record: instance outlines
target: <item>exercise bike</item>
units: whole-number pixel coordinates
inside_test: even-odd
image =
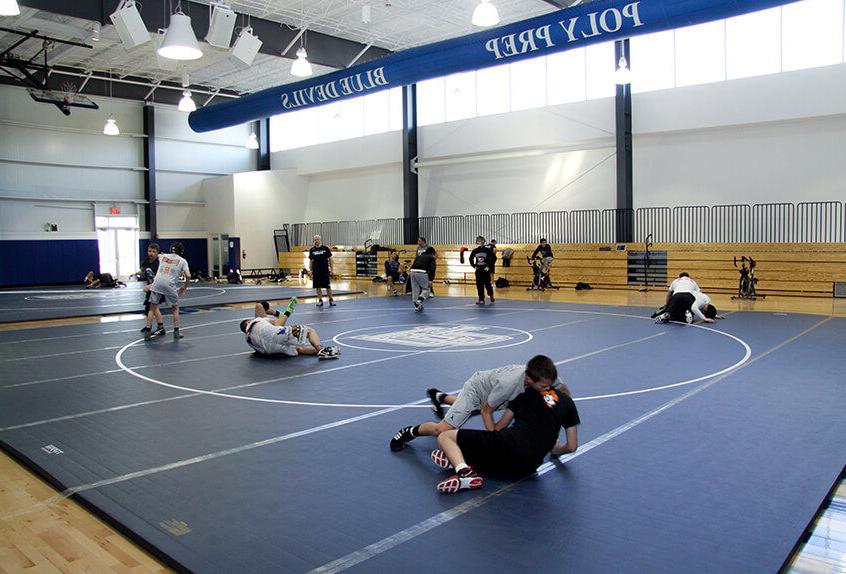
[[[553,285],[551,281],[551,264],[543,265],[543,261],[538,259],[527,256],[527,261],[532,268],[533,272],[532,285],[526,290],[529,291],[536,290],[543,291],[547,289],[559,289],[559,287]]]
[[[755,300],[758,298],[764,298],[767,296],[757,294],[756,287],[758,280],[755,276],[755,269],[757,265],[753,258],[742,256],[740,259],[741,265],[739,269],[740,276],[737,295],[732,297],[732,300]],[[733,265],[737,268],[738,259],[734,256]],[[748,261],[749,266],[745,265]]]

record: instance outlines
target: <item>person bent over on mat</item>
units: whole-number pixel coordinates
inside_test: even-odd
[[[464,425],[475,412],[481,414],[485,429],[494,430],[493,413],[523,392],[529,366],[513,364],[494,369],[475,372],[464,384],[458,395],[450,395],[433,388],[427,389],[427,394],[438,417],[444,419],[439,422],[426,422],[419,425],[404,427],[397,432],[390,442],[391,451],[401,451],[407,443],[419,436],[438,436],[443,432],[456,429]],[[555,374],[553,386],[569,396],[569,387]],[[449,405],[449,410],[444,414],[443,404]]]
[[[247,344],[259,354],[266,356],[280,356],[315,355],[320,359],[330,359],[339,357],[340,351],[339,347],[326,347],[322,346],[318,333],[311,327],[303,325],[287,325],[287,321],[297,304],[297,299],[293,297],[283,312],[273,310],[267,302],[263,301],[255,304],[255,318],[241,321],[240,328],[245,334]]]
[[[540,354],[529,361],[524,379],[525,390],[511,401],[492,431],[466,429],[445,431],[438,436],[439,449],[431,453],[432,462],[443,468],[453,468],[456,474],[436,484],[440,493],[454,493],[460,490],[481,488],[485,482],[475,469],[525,476],[534,472],[549,452],[555,457],[576,451],[578,444],[577,426],[581,422],[575,405],[569,395],[551,386],[558,376],[553,360]],[[565,439],[563,443],[559,440],[559,428],[565,428]]]
[[[669,321],[692,323],[696,320],[712,324],[717,316],[717,309],[711,302],[710,297],[702,292],[696,282],[690,278],[688,274],[683,272],[678,279],[674,280],[669,287],[665,306],[660,309],[653,314],[656,323],[665,323]]]

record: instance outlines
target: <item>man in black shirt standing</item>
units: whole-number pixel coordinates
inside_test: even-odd
[[[147,248],[147,255],[141,262],[140,268],[137,274],[140,280],[145,281],[147,285],[152,285],[159,268],[159,255],[161,251],[158,243],[150,243]],[[160,310],[157,305],[154,310],[154,316],[157,322],[157,327],[151,336],[160,336],[165,334],[162,315]],[[145,317],[148,314],[150,307],[151,290],[145,290],[144,313]]]
[[[526,390],[511,401],[492,431],[464,429],[443,432],[438,435],[438,442],[442,450],[432,451],[432,461],[444,468],[454,467],[456,474],[438,483],[437,490],[442,493],[454,493],[460,490],[481,488],[485,481],[473,468],[524,475],[534,472],[548,452],[555,456],[577,451],[578,443],[577,425],[581,423],[573,400],[562,391],[553,388],[552,384],[557,378],[557,369],[549,357],[538,355],[531,359],[527,365],[524,383]],[[566,440],[563,444],[558,438],[561,427],[565,429]]]
[[[495,255],[489,243],[485,245],[485,240],[483,236],[477,236],[476,241],[477,246],[470,254],[469,259],[469,263],[475,270],[475,276],[478,299],[475,305],[484,305],[485,292],[486,290],[492,304],[495,300],[491,280],[492,271],[495,260]]]
[[[412,299],[416,312],[423,312],[424,295],[429,291],[431,282],[434,280],[437,266],[435,249],[431,247],[427,247],[422,254],[416,256],[412,264],[410,272],[410,280],[412,292]]]
[[[310,248],[308,253],[310,269],[312,276],[313,286],[317,291],[318,298],[317,307],[323,307],[323,296],[322,289],[326,289],[330,308],[336,306],[332,293],[330,282],[332,271],[332,251],[326,246],[322,245],[320,234],[313,237],[314,246]]]

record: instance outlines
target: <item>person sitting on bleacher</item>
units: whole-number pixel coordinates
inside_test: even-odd
[[[393,291],[393,296],[397,296],[398,294],[395,283],[399,282],[400,274],[400,265],[398,253],[393,249],[386,260],[384,265],[385,267],[386,283],[388,291]]]

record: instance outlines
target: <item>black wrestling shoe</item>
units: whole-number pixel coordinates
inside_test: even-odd
[[[146,328],[143,330],[144,336],[143,334],[144,341],[148,341],[152,340],[152,333],[150,328]]]
[[[146,333],[151,331],[151,329],[152,328],[144,326],[140,331],[142,334],[146,334]]]
[[[433,406],[433,410],[438,417],[438,418],[443,419],[445,415],[445,412],[441,403],[438,401],[437,396],[440,391],[435,388],[430,388],[426,390],[426,393]]]
[[[163,327],[159,327],[154,331],[150,334],[154,337],[157,337],[162,336],[166,334],[166,331],[164,327],[162,326]]]
[[[392,452],[397,452],[403,449],[406,443],[416,438],[412,433],[414,426],[408,426],[399,430],[390,441],[390,448]]]
[[[177,341],[183,338],[184,338],[184,336],[180,334],[179,328],[178,327],[173,329],[173,337],[174,341]]]

